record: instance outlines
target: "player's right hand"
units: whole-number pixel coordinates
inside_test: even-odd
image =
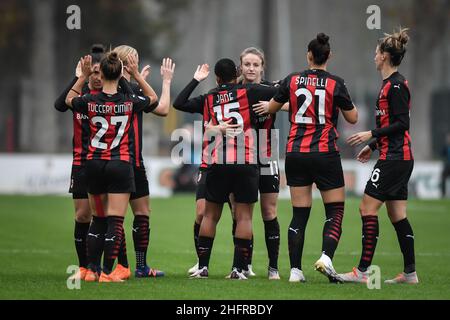
[[[357,160],[361,162],[362,163],[367,163],[370,159],[372,152],[371,148],[369,146],[365,146],[359,153],[357,156]]]

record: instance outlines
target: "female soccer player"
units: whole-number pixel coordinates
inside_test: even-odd
[[[373,138],[377,139],[363,148],[356,158],[359,162],[366,163],[375,149],[379,150],[379,158],[366,185],[364,194],[360,207],[363,226],[362,231],[362,252],[359,266],[351,272],[342,275],[344,282],[367,282],[368,268],[372,262],[379,234],[378,217],[378,211],[385,202],[388,215],[396,231],[404,261],[404,271],[395,278],[384,282],[392,284],[401,283],[418,284],[418,278],[415,268],[414,235],[406,214],[408,191],[408,182],[412,172],[414,163],[409,132],[410,116],[410,94],[407,80],[397,71],[405,54],[408,40],[407,29],[400,29],[399,31],[381,38],[376,48],[374,61],[377,69],[381,74],[383,81],[376,105],[376,128],[370,131],[356,133],[348,138],[348,143],[354,147]]]
[[[209,159],[210,149],[208,142],[204,140],[204,148],[203,157],[206,153],[206,162],[211,164],[208,169],[205,185],[206,192],[205,214],[202,218],[198,242],[199,269],[190,276],[194,278],[208,278],[208,266],[217,224],[222,213],[223,203],[228,202],[230,193],[234,193],[236,204],[235,262],[235,266],[229,278],[244,280],[248,278],[242,272],[248,265],[248,254],[251,246],[252,230],[252,219],[253,203],[257,201],[258,195],[259,168],[256,164],[256,137],[236,141],[232,139],[220,144],[221,139],[217,138],[213,140],[227,151],[214,149],[211,160]],[[256,117],[252,111],[251,106],[260,100],[269,99],[277,90],[266,86],[254,86],[250,88],[236,84],[237,73],[235,63],[229,59],[220,59],[214,67],[218,87],[212,90],[208,94],[189,99],[190,95],[200,81],[208,77],[209,69],[207,65],[198,68],[193,80],[182,91],[174,101],[174,107],[180,110],[194,112],[203,112],[205,124],[211,120],[217,126],[224,120],[233,119],[240,125],[241,134],[249,134],[255,127]],[[238,155],[245,145],[245,163],[239,163]]]
[[[78,279],[84,280],[87,272],[88,262],[87,238],[92,216],[89,205],[86,182],[85,163],[88,148],[87,143],[89,135],[89,123],[87,118],[80,113],[73,112],[73,159],[71,177],[71,181],[69,191],[72,195],[75,211],[75,226],[74,231],[75,245],[79,263],[79,271],[71,277]],[[88,83],[83,86],[82,94],[96,94],[100,92],[102,88],[102,81],[100,73],[100,61],[104,54],[105,48],[101,45],[92,45],[91,51],[93,72],[89,77]],[[81,66],[79,63],[75,73],[75,77],[69,85],[55,101],[55,109],[61,112],[64,112],[70,109],[65,103],[65,98],[72,87],[81,75]]]
[[[280,279],[278,268],[278,257],[280,241],[280,229],[277,217],[277,202],[279,190],[279,176],[278,163],[277,159],[271,159],[272,153],[271,145],[272,147],[271,130],[276,128],[274,125],[276,116],[275,114],[259,114],[258,119],[258,129],[266,131],[259,142],[259,149],[263,158],[259,157],[260,173],[259,185],[261,213],[264,224],[266,246],[269,259],[268,272],[268,278],[272,280],[276,280]],[[273,83],[263,80],[265,61],[264,53],[259,49],[254,47],[250,47],[243,50],[240,56],[240,68],[242,80],[241,84],[262,84],[274,86]],[[253,251],[253,243],[249,255],[250,255],[248,271],[245,275],[254,275],[251,264],[251,259]],[[257,111],[261,104],[257,104],[255,112]],[[233,226],[233,232],[235,229],[235,222]]]
[[[321,33],[308,44],[307,58],[309,69],[301,72],[296,72],[291,74],[283,80],[277,93],[269,103],[269,112],[274,113],[282,108],[283,104],[289,101],[289,117],[291,124],[290,132],[286,148],[286,158],[285,167],[293,208],[293,216],[288,231],[288,240],[291,269],[289,281],[296,282],[305,281],[301,263],[305,231],[312,204],[312,185],[314,182],[320,191],[324,203],[326,218],[323,231],[322,254],[315,264],[316,269],[329,277],[330,281],[340,281],[338,276],[333,267],[332,260],[340,238],[345,199],[344,180],[340,157],[336,142],[338,135],[336,127],[340,108],[345,119],[350,123],[356,123],[358,114],[342,79],[327,72],[327,64],[331,56],[329,38],[326,34]]]
[[[142,130],[143,112],[137,113],[133,123],[136,156],[133,164],[136,187],[136,191],[130,195],[130,205],[134,214],[133,229],[133,239],[136,257],[136,265],[135,276],[140,278],[147,277],[160,277],[165,275],[162,271],[148,267],[146,257],[148,248],[150,228],[149,221],[150,210],[149,205],[149,183],[146,174],[142,152]],[[164,58],[161,67],[161,75],[163,79],[162,91],[160,101],[152,108],[151,112],[159,116],[166,117],[170,107],[170,86],[174,71],[175,65],[170,58]],[[128,56],[133,56],[137,65],[140,58],[136,49],[127,45],[121,45],[112,50],[118,54],[124,65],[124,77],[130,84],[132,91],[137,95],[142,95],[143,93],[139,85],[131,81],[131,75],[129,71],[129,65]],[[124,254],[119,254],[119,263],[113,272],[123,279],[129,278],[130,274],[125,251]],[[150,66],[146,65],[141,71],[141,75],[144,79],[150,74]]]
[[[108,218],[108,228],[105,236],[103,269],[99,278],[99,282],[120,282],[124,280],[111,273],[120,247],[123,231],[123,222],[126,212],[130,195],[135,189],[135,183],[132,163],[135,156],[135,148],[133,120],[137,112],[150,108],[157,98],[153,90],[137,71],[137,64],[130,70],[133,76],[142,88],[145,96],[137,96],[133,94],[125,94],[118,92],[118,82],[122,75],[123,65],[116,52],[110,52],[101,60],[100,69],[103,82],[102,92],[97,95],[86,95],[78,97],[85,81],[93,71],[91,65],[92,59],[90,55],[81,59],[82,75],[73,86],[66,98],[66,104],[78,112],[82,113],[88,117],[91,132],[86,164],[87,181],[89,198],[92,210],[97,215],[96,209],[100,207],[93,204],[100,199],[106,199],[106,214]],[[95,226],[91,226],[91,230],[95,233]],[[134,57],[130,55],[129,60],[134,61]]]

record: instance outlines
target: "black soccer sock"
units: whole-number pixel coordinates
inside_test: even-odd
[[[108,228],[105,236],[104,255],[103,267],[103,271],[107,274],[111,273],[115,261],[118,256],[122,238],[123,225],[124,217],[116,216],[107,216],[108,224]]]
[[[269,267],[276,269],[278,269],[278,260],[280,241],[280,227],[277,218],[272,219],[274,220],[264,221],[266,249],[267,248],[269,263]]]
[[[247,267],[246,265],[244,269],[244,270],[248,270],[248,265],[253,264],[252,263],[253,249],[254,238],[252,233],[252,235],[250,249],[249,254],[249,258],[247,259],[248,263]],[[236,245],[236,239],[235,234],[236,232],[237,222],[234,218],[233,220],[232,229],[233,243],[235,247]],[[236,259],[236,255],[234,255],[233,259],[233,263],[232,268],[236,267],[237,263]]]
[[[128,268],[128,263],[126,247],[125,231],[123,227],[122,228],[122,240],[120,246],[118,257],[118,263],[125,267],[126,268]]]
[[[235,268],[239,271],[237,272],[241,272],[248,269],[249,261],[251,246],[252,241],[248,239],[235,238],[235,242],[234,259],[236,262]]]
[[[326,219],[323,230],[323,234],[322,251],[331,259],[333,259],[342,231],[342,223],[344,212],[344,202],[337,202],[333,203],[329,203],[323,205],[325,206]]]
[[[196,222],[195,221],[193,229],[194,233],[194,243],[196,251],[197,256],[198,258],[198,241],[200,228],[200,224],[199,224]]]
[[[403,255],[404,263],[404,273],[410,273],[415,271],[415,265],[414,242],[414,236],[412,228],[407,218],[392,224],[396,231],[401,251]]]
[[[146,257],[147,259],[147,253],[149,242],[150,229],[149,224],[149,216],[138,215],[134,217],[133,226],[133,237],[134,245],[136,256],[136,268],[144,268],[147,264]]]
[[[237,225],[237,221],[234,219],[233,218],[232,227],[232,232],[233,242],[234,248],[236,245],[236,241],[235,234]],[[233,258],[232,268],[236,267],[236,263],[237,263],[235,259],[236,257],[236,255],[234,255]]]
[[[359,264],[358,269],[363,272],[367,271],[367,268],[371,265],[375,251],[379,234],[379,229],[378,216],[362,216],[362,220],[363,224],[362,229],[362,251],[361,258]]]
[[[199,254],[198,253],[199,261],[199,269],[210,266],[209,265],[210,257],[213,245],[214,239],[214,238],[199,236],[198,246],[198,250]]]
[[[107,231],[107,217],[98,217],[94,216],[90,226],[88,233],[87,242],[88,256],[89,264],[89,268],[93,271],[100,272],[101,257],[103,253],[104,245],[104,241],[105,235]]]
[[[254,244],[254,238],[252,233],[252,237],[250,241],[249,254],[247,261],[248,263],[246,267],[245,269],[244,267],[244,270],[248,270],[248,265],[251,265],[252,263],[253,252]]]
[[[75,245],[79,263],[79,267],[82,267],[87,268],[88,264],[87,249],[87,236],[89,231],[90,223],[82,223],[75,221],[74,236]]]
[[[302,256],[304,241],[306,226],[310,215],[311,207],[293,207],[293,215],[288,231],[288,241],[289,255],[291,268],[295,268],[302,269],[302,263],[301,265]]]

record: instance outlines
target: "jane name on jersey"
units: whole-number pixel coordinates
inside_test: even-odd
[[[109,105],[101,104],[89,103],[88,106],[88,111],[91,112],[99,114],[121,114],[125,113],[132,112],[133,108],[133,103],[129,102],[126,102],[122,104]]]
[[[325,88],[327,85],[328,78],[321,78],[307,77],[303,77],[297,76],[295,80],[295,84],[297,85],[312,86],[317,87],[321,87]]]
[[[227,103],[233,100],[234,100],[233,93],[234,92],[230,92],[223,94],[218,94],[216,97],[216,101],[215,99],[214,104],[220,104]]]

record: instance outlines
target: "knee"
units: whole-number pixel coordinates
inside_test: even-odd
[[[370,216],[377,215],[377,211],[371,208],[363,203],[361,203],[359,209],[359,210],[361,217],[368,216]]]
[[[90,223],[92,218],[92,216],[91,212],[89,208],[78,208],[75,213],[75,218],[77,222],[82,223]]]
[[[262,217],[264,221],[270,221],[276,218],[277,216],[277,209],[276,204],[262,204],[261,207],[261,211]]]

